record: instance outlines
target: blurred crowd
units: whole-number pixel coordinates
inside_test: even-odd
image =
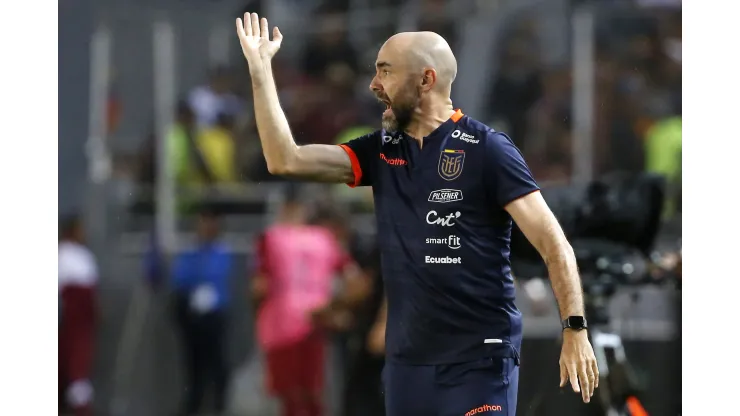
[[[350,217],[338,208],[308,198],[295,187],[279,208],[276,218],[255,239],[255,252],[246,277],[248,291],[240,293],[233,290],[237,259],[230,244],[222,239],[221,214],[206,204],[197,208],[196,240],[170,259],[155,248],[144,257],[144,268],[152,288],[167,287],[167,326],[174,330],[178,345],[170,353],[179,357],[182,370],[180,401],[175,414],[183,416],[241,414],[248,408],[254,415],[315,416],[333,414],[338,401],[341,415],[378,416],[384,414],[380,377],[384,362],[385,310],[378,244],[371,238],[352,229]],[[66,410],[77,416],[93,415],[93,363],[99,330],[100,302],[98,261],[89,248],[81,219],[75,216],[61,222],[59,250],[59,382],[60,414]],[[245,302],[254,309],[256,346],[252,350],[247,376],[248,388],[239,385],[240,374],[227,352],[234,325],[244,325],[244,316],[235,314],[234,304]],[[327,379],[337,376],[327,373],[331,345],[339,346],[339,378],[345,380],[331,404],[327,399]]]
[[[595,56],[594,170],[597,175],[615,171],[639,172],[645,170],[660,170],[675,176],[680,155],[680,135],[674,133],[680,129],[681,98],[681,10],[647,8],[611,14],[609,9],[597,14],[597,32]],[[503,45],[495,59],[499,68],[489,91],[480,91],[486,95],[486,113],[473,115],[509,134],[521,148],[538,181],[567,181],[571,175],[574,157],[573,86],[572,67],[569,58],[546,61],[542,57],[546,45],[538,29],[541,19],[522,15],[505,33]],[[317,8],[312,18],[321,29],[310,36],[298,57],[278,54],[274,66],[282,103],[297,143],[342,143],[377,128],[381,107],[366,89],[373,70],[374,51],[359,50],[350,40],[347,17],[342,2],[328,2],[325,6]],[[216,183],[222,184],[270,180],[260,149],[251,107],[249,77],[242,66],[214,68],[202,84],[183,92],[169,140],[172,164],[180,184]],[[442,33],[457,53],[457,31],[445,0],[422,0],[418,28]],[[154,131],[139,158],[139,179],[147,183],[154,179]],[[390,25],[373,30],[371,45],[379,45],[397,29]]]
[[[656,169],[655,152],[671,159],[672,166],[680,165],[680,144],[677,150],[675,144],[665,144],[659,149],[651,149],[649,142],[664,129],[664,124],[677,121],[680,131],[681,97],[681,10],[649,10],[611,13],[608,9],[596,16],[594,134],[595,140],[594,169],[597,174],[618,171],[635,172]],[[508,132],[523,152],[539,181],[568,181],[573,163],[573,79],[571,65],[545,65],[540,58],[541,48],[535,35],[536,21],[522,19],[509,35],[501,57],[499,75],[488,95],[490,116],[493,124]]]
[[[280,89],[281,103],[289,121],[296,141],[300,144],[317,143],[331,144],[345,141],[373,130],[379,118],[379,107],[366,91],[367,83],[362,83],[373,71],[372,63],[348,40],[346,16],[341,7],[329,5],[318,9],[315,19],[321,30],[309,39],[299,58],[297,67],[279,54],[274,65],[276,82]],[[174,166],[178,183],[189,184],[208,182],[227,183],[270,180],[260,149],[250,101],[251,87],[247,72],[239,64],[238,69],[225,67],[214,68],[204,83],[183,94],[171,137]],[[153,134],[141,158],[141,180],[151,182],[154,177]],[[380,36],[390,35],[392,28],[388,32]]]

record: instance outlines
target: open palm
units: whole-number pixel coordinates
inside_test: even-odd
[[[273,28],[273,39],[270,41],[267,18],[261,18],[255,13],[245,13],[244,20],[237,18],[236,21],[237,32],[242,50],[245,57],[250,64],[254,63],[258,60],[270,59],[276,54],[280,47],[283,37],[277,26]]]

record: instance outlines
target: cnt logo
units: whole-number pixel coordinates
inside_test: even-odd
[[[475,139],[475,136],[465,133],[464,133],[459,130],[456,130],[450,135],[454,138],[456,138],[462,141],[463,141],[474,144],[478,144],[480,140],[479,139]]]
[[[463,194],[460,190],[450,189],[442,189],[440,190],[436,190],[431,192],[428,199],[429,202],[444,203],[462,201],[463,199]]]
[[[444,217],[440,217],[435,210],[432,210],[427,213],[426,218],[426,222],[431,225],[437,225],[445,227],[450,227],[456,225],[455,219],[460,218],[461,214],[459,211],[451,213]]]

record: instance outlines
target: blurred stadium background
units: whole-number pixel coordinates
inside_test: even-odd
[[[253,315],[247,291],[255,236],[270,223],[285,194],[285,184],[267,174],[252,116],[249,77],[234,31],[234,18],[246,11],[258,12],[280,27],[286,38],[275,65],[283,106],[299,143],[339,143],[378,127],[381,110],[367,91],[378,46],[395,31],[432,30],[446,37],[455,51],[460,70],[453,92],[454,103],[466,113],[512,135],[557,212],[569,212],[583,205],[586,192],[596,179],[653,172],[668,178],[667,197],[654,250],[670,251],[680,247],[681,57],[681,1],[662,0],[406,0],[68,0],[59,2],[59,214],[82,212],[90,245],[101,267],[99,293],[102,312],[95,362],[96,411],[102,415],[175,415],[183,390],[178,346],[169,312],[169,292],[166,273],[154,274],[144,266],[153,251],[169,259],[194,239],[193,207],[207,201],[222,213],[223,238],[235,252],[229,342],[233,415],[249,415],[250,400],[260,399],[248,364],[254,352]],[[643,402],[650,415],[680,415],[680,291],[673,285],[620,286],[608,303],[615,331],[622,336],[640,385],[644,388]],[[521,289],[519,305],[526,317],[519,415],[590,415],[576,395],[556,389],[559,324],[554,303],[549,300],[544,311],[534,306]],[[350,214],[354,233],[373,238],[372,198],[367,191],[315,185],[302,189],[309,201],[328,201]],[[331,340],[333,349],[327,393],[332,415],[338,415],[344,376],[346,337],[339,334]],[[199,129],[194,144],[182,141],[177,128],[192,121]],[[197,145],[203,162],[194,164],[187,154]],[[634,194],[624,193],[626,208],[635,210]]]

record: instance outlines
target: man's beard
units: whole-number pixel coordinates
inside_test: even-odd
[[[418,105],[420,98],[417,91],[414,89],[402,94],[398,94],[401,96],[395,101],[397,102],[391,104],[391,114],[384,114],[382,120],[382,126],[385,131],[392,132],[402,132],[407,128],[411,121],[415,109]]]

